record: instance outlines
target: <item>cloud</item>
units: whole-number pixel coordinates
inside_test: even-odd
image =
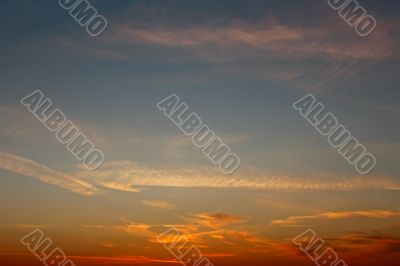
[[[49,226],[49,224],[1,224],[0,226],[3,227],[11,227],[16,228],[14,227],[21,228],[29,228],[31,229],[44,228]]]
[[[115,243],[111,242],[102,242],[101,245],[107,248],[116,248],[117,246]]]
[[[114,226],[115,229],[122,231],[126,233],[137,235],[145,236],[149,236],[153,237],[154,235],[154,233],[150,230],[152,227],[153,226],[143,223],[139,223],[128,221],[128,223],[124,225],[120,226]]]
[[[114,35],[105,40],[108,45],[117,44],[128,44],[135,45],[140,44],[179,48],[205,51],[206,47],[208,51],[215,50],[242,54],[251,51],[262,54],[266,52],[270,55],[276,55],[286,57],[299,57],[303,58],[319,56],[334,58],[372,59],[381,59],[399,55],[396,48],[398,45],[393,33],[397,29],[395,20],[382,19],[378,29],[366,39],[354,37],[355,33],[338,24],[336,17],[326,18],[323,23],[293,24],[284,24],[271,16],[255,22],[248,22],[241,20],[234,20],[216,23],[211,22],[182,27],[163,24],[156,24],[137,26],[139,24],[121,23],[117,26]]]
[[[380,18],[378,28],[367,38],[361,38],[337,16],[326,17],[321,21],[309,23],[304,17],[293,17],[293,21],[299,19],[299,23],[282,22],[280,18],[269,16],[257,21],[248,21],[237,19],[224,19],[216,21],[178,25],[166,21],[158,23],[139,23],[125,20],[115,24],[114,30],[96,43],[83,39],[60,37],[56,45],[51,46],[62,47],[69,53],[79,53],[83,55],[116,60],[132,61],[142,64],[157,64],[161,61],[173,64],[193,62],[200,62],[213,65],[212,67],[199,71],[194,75],[176,75],[172,73],[153,75],[154,82],[162,84],[180,82],[187,80],[209,79],[210,76],[221,77],[253,77],[267,81],[284,82],[283,85],[317,93],[321,90],[332,89],[329,85],[339,78],[345,79],[380,61],[399,57],[399,40],[396,34],[398,19]],[[153,51],[157,51],[156,58]]]
[[[123,265],[128,264],[126,265],[139,264],[159,263],[164,266],[166,263],[171,264],[182,264],[178,260],[172,259],[161,259],[143,256],[70,256],[69,254],[68,258],[73,259],[76,261],[81,261],[81,264],[85,265],[85,262],[91,262],[102,263],[102,265]]]
[[[61,187],[76,193],[87,195],[92,195],[100,192],[99,187],[129,192],[137,192],[139,187],[143,186],[207,188],[235,188],[258,189],[301,190],[350,190],[375,189],[400,190],[400,183],[393,178],[373,177],[323,178],[312,177],[308,178],[299,177],[275,176],[262,171],[242,171],[236,174],[228,176],[221,174],[215,169],[197,167],[189,168],[165,168],[142,164],[130,161],[116,161],[106,162],[96,171],[87,171],[81,165],[79,171],[69,174],[57,171],[29,159],[6,152],[0,151],[0,168],[12,172],[33,178],[40,181]]]
[[[6,170],[14,173],[30,177],[45,183],[51,184],[68,190],[77,193],[84,195],[92,195],[100,192],[96,187],[80,179],[68,174],[50,169],[48,167],[26,158],[22,157],[6,152],[0,151],[0,169]]]
[[[142,200],[143,204],[149,206],[153,207],[158,208],[169,210],[175,209],[173,205],[169,203],[164,201],[154,200]]]
[[[215,212],[213,213],[200,213],[193,215],[191,215],[195,218],[195,222],[199,224],[210,228],[215,228],[213,229],[224,227],[228,225],[233,224],[240,223],[244,221],[243,219],[235,215],[225,213],[221,212]]]
[[[399,238],[387,236],[377,231],[374,232],[356,232],[348,233],[339,237],[340,238],[330,239],[329,241],[335,249],[339,250],[342,252],[348,252],[354,256],[358,256],[362,257],[366,255],[371,256],[386,254],[400,254],[400,240]]]
[[[118,225],[108,226],[109,228],[130,234],[147,237],[148,242],[160,244],[158,237],[165,232],[169,232],[163,236],[163,243],[171,243],[176,241],[176,233],[188,240],[192,244],[204,248],[210,248],[215,246],[219,241],[230,246],[241,246],[243,243],[248,242],[257,245],[265,246],[270,244],[270,240],[255,236],[253,233],[242,229],[239,230],[226,227],[245,222],[245,220],[239,216],[222,212],[213,212],[209,213],[203,212],[192,215],[179,217],[187,223],[183,224],[148,224],[140,222],[134,222],[126,219],[122,219],[124,225]]]
[[[102,192],[101,188],[112,189],[128,192],[137,192],[139,187],[220,188],[299,190],[354,190],[373,189],[400,190],[400,183],[393,178],[377,177],[372,177],[324,178],[311,178],[280,176],[274,176],[263,171],[242,171],[229,176],[223,175],[216,169],[198,167],[188,168],[165,168],[142,164],[130,161],[117,161],[105,162],[97,171],[87,171],[82,165],[78,165],[79,170],[70,174],[54,170],[46,166],[26,158],[9,153],[0,151],[0,169],[30,177],[45,183],[55,185],[79,194],[88,195],[96,194]]]
[[[99,186],[103,186],[108,183],[112,183],[114,188],[118,186],[123,191],[135,190],[139,187],[175,187],[206,188],[227,188],[260,189],[297,190],[352,190],[375,189],[400,190],[400,182],[394,178],[382,177],[294,177],[279,175],[272,175],[262,170],[243,170],[229,176],[221,174],[218,169],[202,167],[184,168],[157,167],[130,161],[110,161],[104,163],[101,168],[94,172],[88,171],[81,167],[81,170],[73,174],[82,180],[90,180]]]
[[[225,225],[210,223],[204,221],[194,220],[195,224],[179,225],[164,225],[164,227],[178,229],[170,231],[170,233],[164,235],[162,239],[164,243],[173,243],[176,239],[176,232],[179,232],[180,236],[183,237],[193,244],[204,249],[214,250],[220,246],[221,242],[228,248],[224,251],[230,250],[234,251],[236,250],[241,253],[248,248],[252,253],[256,252],[265,253],[266,249],[276,251],[281,249],[281,243],[273,240],[257,236],[252,232],[241,229],[233,229],[221,228]],[[156,236],[149,238],[149,242],[155,243],[159,243]],[[198,226],[205,226],[210,229],[200,230]],[[236,255],[236,253],[224,253],[225,254],[230,254],[230,256]]]
[[[96,181],[97,185],[108,189],[117,190],[127,192],[139,192],[139,189],[130,187],[130,185],[122,182],[123,183],[112,181]]]
[[[272,25],[268,27],[264,27],[242,23],[238,25],[215,26],[211,25],[202,25],[189,28],[164,28],[160,27],[142,28],[129,27],[128,25],[122,25],[114,38],[124,40],[129,43],[141,42],[166,46],[172,46],[189,47],[210,44],[221,46],[236,44],[246,45],[261,48],[269,44],[284,41],[293,41],[301,39],[303,37],[301,33],[293,29],[280,25]]]
[[[368,210],[366,211],[352,211],[330,212],[325,212],[314,215],[298,216],[292,216],[285,219],[277,220],[273,220],[271,223],[275,225],[284,226],[290,227],[303,226],[301,223],[307,220],[318,219],[343,219],[355,217],[360,217],[380,219],[386,219],[396,217],[400,217],[400,211],[380,210]]]

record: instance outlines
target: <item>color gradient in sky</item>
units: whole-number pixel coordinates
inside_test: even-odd
[[[0,125],[0,266],[39,266],[44,264],[20,242],[21,238],[39,228],[76,266],[125,265],[181,265],[157,238],[163,232],[175,228],[215,266],[251,265],[256,266],[308,266],[317,265],[291,240],[311,228],[348,266],[400,266],[400,89],[400,15],[400,3],[395,0],[357,0],[376,21],[375,31],[362,37],[324,0],[179,1],[175,0],[89,0],[90,4],[107,20],[107,28],[97,36],[93,36],[56,1],[2,0],[0,22]],[[327,108],[376,159],[376,167],[366,175],[361,174],[291,105],[310,93]],[[227,176],[157,107],[157,103],[171,95],[177,95],[240,159],[240,168]],[[104,163],[95,170],[87,169],[20,100],[36,90],[40,90],[104,155]]]

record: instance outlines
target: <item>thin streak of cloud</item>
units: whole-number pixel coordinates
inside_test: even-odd
[[[0,169],[6,170],[14,173],[30,177],[39,181],[61,187],[70,191],[84,195],[92,195],[100,192],[98,189],[92,185],[80,179],[68,174],[51,169],[44,165],[38,163],[29,159],[22,157],[6,152],[0,151]]]
[[[355,217],[375,218],[378,219],[385,219],[397,217],[400,217],[400,211],[380,210],[368,210],[366,211],[352,211],[330,212],[325,212],[314,215],[296,216],[292,216],[285,219],[273,220],[271,223],[275,225],[292,227],[293,226],[303,226],[300,224],[306,220],[319,219],[343,219]]]
[[[105,261],[114,261],[114,263],[147,263],[151,262],[164,263],[181,264],[181,262],[177,260],[171,259],[160,259],[143,256],[90,256],[86,256],[68,255],[68,258],[77,260],[88,261],[96,261],[100,262]],[[0,253],[0,255],[22,256],[32,256],[32,254],[24,253],[11,253],[3,252],[5,253]]]

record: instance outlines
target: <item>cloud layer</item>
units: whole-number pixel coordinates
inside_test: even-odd
[[[205,168],[164,168],[141,164],[129,161],[116,161],[104,163],[101,168],[96,171],[87,171],[81,165],[79,171],[69,174],[57,171],[29,159],[5,152],[0,151],[0,168],[12,172],[33,178],[43,182],[58,186],[83,195],[91,195],[101,192],[101,188],[132,192],[138,192],[140,187],[170,187],[193,188],[220,188],[298,190],[351,190],[374,189],[400,190],[400,182],[393,178],[373,177],[323,178],[313,178],[277,176],[261,171],[244,171],[228,176],[222,174],[215,169]]]

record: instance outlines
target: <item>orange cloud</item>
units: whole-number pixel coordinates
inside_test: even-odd
[[[300,223],[306,220],[315,219],[342,219],[354,217],[362,217],[371,218],[384,219],[396,217],[400,217],[400,211],[380,210],[369,210],[367,211],[352,211],[330,212],[326,212],[314,215],[300,216],[292,216],[285,219],[277,220],[273,220],[271,223],[275,225],[286,226],[304,226],[300,224]]]
[[[147,224],[141,223],[129,222],[128,224],[121,226],[116,226],[114,227],[115,229],[123,231],[130,234],[140,235],[147,236],[154,236],[154,233],[150,230],[152,226]]]
[[[90,261],[103,262],[114,261],[112,262],[116,264],[129,263],[150,263],[154,262],[159,263],[163,263],[180,264],[180,262],[174,259],[160,259],[143,256],[108,256],[110,257],[102,256],[68,256],[69,258],[74,260],[75,261]]]
[[[215,228],[213,229],[224,227],[231,224],[240,223],[244,221],[243,219],[237,216],[221,212],[216,212],[214,213],[201,213],[193,215],[194,218],[195,216],[195,220],[198,224],[211,228]]]

